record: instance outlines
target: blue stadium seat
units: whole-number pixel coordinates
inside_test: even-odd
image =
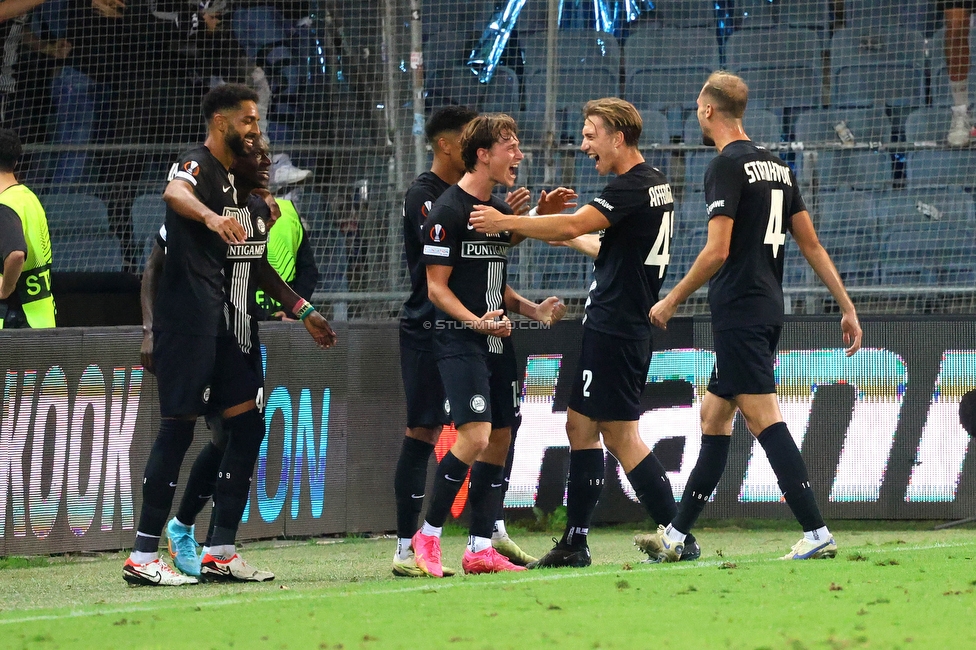
[[[945,49],[945,29],[940,29],[931,40],[929,49],[931,54],[931,103],[936,106],[950,107],[953,103],[944,53]],[[970,67],[969,104],[976,104],[976,84],[973,80],[973,72],[976,68],[976,30],[970,30]]]
[[[895,26],[921,31],[924,26],[926,9],[931,0],[887,0],[883,3],[876,0],[843,0],[845,24],[848,28],[863,29],[873,29],[880,25]]]
[[[925,61],[923,40],[920,32],[894,27],[870,31],[847,28],[835,31],[831,44],[832,103],[837,106],[858,107],[883,106],[918,106],[924,102]]]
[[[597,98],[619,96],[620,52],[616,39],[612,35],[587,31],[567,32],[558,33],[557,45],[559,54],[557,104],[559,108],[576,111],[587,101]],[[525,39],[524,85],[527,110],[544,110],[546,87],[546,52],[547,42],[545,34],[537,34]]]
[[[780,9],[779,22],[788,26],[803,28],[825,32],[830,26],[830,0],[802,0],[783,3]]]
[[[592,259],[568,247],[562,246],[552,246],[545,242],[532,240],[528,240],[520,244],[520,256],[524,256],[520,262],[520,278],[523,285],[554,292],[588,290],[591,280]],[[525,268],[526,261],[530,268]]]
[[[783,286],[787,288],[792,287],[804,287],[809,286],[815,281],[815,275],[802,255],[797,244],[791,235],[787,235],[785,247],[780,254],[784,255],[784,263]]]
[[[698,95],[707,77],[720,66],[718,44],[714,30],[694,28],[643,28],[632,33],[627,40],[624,53],[626,78],[625,97],[637,106],[657,110],[666,110],[672,108],[695,109]]]
[[[160,194],[148,194],[138,196],[133,202],[131,211],[133,230],[133,241],[144,241],[148,238],[153,238],[161,225],[165,222],[166,207]]]
[[[52,237],[52,254],[53,260],[52,267],[55,272],[120,272],[122,267],[122,260],[119,240],[113,236],[107,235],[94,235],[82,238],[70,238],[64,239]]]
[[[819,239],[829,254],[845,284],[852,286],[866,286],[878,284],[880,278],[878,263],[881,254],[877,214],[872,209],[876,194],[872,192],[846,191],[820,192],[816,209],[808,205]]]
[[[517,115],[520,107],[519,82],[515,72],[509,68],[502,66],[496,68],[491,80],[486,84],[480,83],[475,73],[467,66],[458,66],[439,71],[430,72],[427,76],[427,87],[430,104],[436,106],[451,104],[467,106],[480,112],[502,112]]]
[[[109,226],[106,206],[98,197],[77,193],[44,194],[39,198],[46,212],[49,229],[52,238],[80,237],[94,235],[109,235]]]
[[[960,186],[972,188],[976,186],[976,150],[968,149],[946,149],[944,150],[929,150],[909,151],[906,156],[906,174],[909,188]],[[911,143],[944,143],[952,113],[946,108],[928,107],[914,111],[908,118],[905,125],[906,140]]]
[[[281,13],[274,7],[267,5],[257,5],[259,6],[238,8],[233,11],[230,22],[235,39],[243,48],[248,56],[253,59],[261,48],[273,43],[283,42],[288,36],[289,28]]]
[[[743,30],[732,34],[726,45],[727,63],[728,69],[742,77],[748,85],[750,105],[773,109],[814,107],[822,105],[823,68],[820,45],[817,36],[808,30],[784,28],[767,30]]]
[[[817,151],[816,174],[820,188],[828,190],[839,189],[869,189],[876,190],[891,189],[893,181],[893,173],[890,155],[884,152],[837,150]],[[844,120],[854,136],[856,142],[889,144],[892,138],[892,124],[882,108],[854,109],[817,109],[803,113],[797,120],[795,127],[795,137],[798,142],[815,145],[819,143],[840,144],[835,125]],[[804,169],[805,157],[797,157],[797,175],[803,177],[810,171]]]
[[[666,287],[671,288],[685,275],[704,246],[707,239],[707,218],[704,194],[700,192],[686,192],[681,200],[676,202],[675,223],[672,242],[671,257],[665,283]]]
[[[779,16],[782,9],[780,3],[764,0],[735,0],[734,7],[735,29],[766,29],[776,27],[779,23]],[[793,2],[787,4],[797,4]]]
[[[693,28],[705,28],[714,30],[716,23],[716,16],[715,3],[710,1],[694,0],[658,0],[654,4],[655,8],[654,17],[666,27]]]

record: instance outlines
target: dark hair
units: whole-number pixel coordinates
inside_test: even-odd
[[[0,171],[11,173],[13,171],[22,154],[22,147],[20,139],[16,131],[9,129],[0,129]]]
[[[959,407],[959,417],[961,425],[971,437],[976,433],[976,390],[971,390],[963,395]]]
[[[450,105],[437,109],[426,122],[425,133],[427,140],[432,144],[436,141],[437,137],[446,132],[453,132],[460,133],[468,123],[478,116],[477,112],[465,106]]]
[[[706,95],[719,113],[735,119],[742,119],[748,102],[748,86],[742,78],[729,72],[720,70],[712,73],[707,80],[702,90],[702,94]]]
[[[479,149],[489,149],[497,142],[504,138],[506,131],[510,137],[517,135],[517,125],[514,119],[507,114],[498,113],[481,115],[470,121],[462,133],[460,142],[462,159],[464,163],[466,171],[473,172],[478,161],[477,153]]]
[[[602,120],[607,133],[614,133],[619,132],[623,134],[625,144],[629,147],[637,147],[642,130],[642,119],[638,111],[630,102],[613,97],[588,101],[583,110],[584,119],[594,116],[599,116]]]
[[[249,101],[258,102],[258,94],[252,89],[242,84],[222,84],[210,90],[203,98],[202,107],[204,118],[209,122],[217,112],[239,108],[242,102]]]

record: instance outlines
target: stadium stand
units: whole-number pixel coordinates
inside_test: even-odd
[[[898,106],[916,107],[922,104],[925,97],[925,59],[923,38],[919,32],[897,27],[883,27],[876,29],[843,28],[834,33],[830,46],[831,64],[832,104],[845,107]]]
[[[968,149],[931,149],[909,151],[906,156],[906,175],[909,188],[923,188],[957,186],[969,188],[976,188],[976,150]],[[933,146],[943,140],[948,129],[951,116],[949,111],[943,108],[928,107],[914,111],[906,121],[905,128],[906,140],[910,143],[919,143]]]
[[[750,91],[749,106],[775,110],[817,107],[822,104],[823,70],[820,45],[816,35],[809,30],[785,28],[765,30],[745,30],[734,33],[726,44],[727,68],[747,81]]]
[[[110,233],[106,206],[98,197],[74,193],[48,194],[39,197],[46,211],[52,245],[53,271],[121,271],[122,261],[119,240]]]
[[[890,189],[893,185],[893,170],[890,154],[885,151],[849,150],[836,148],[841,143],[835,127],[843,122],[854,136],[854,143],[888,145],[892,139],[892,123],[882,108],[851,109],[817,109],[804,113],[798,118],[795,127],[796,141],[806,144],[821,145],[826,144],[834,148],[816,151],[814,170],[803,169],[814,160],[813,156],[798,157],[796,174],[805,177],[815,176],[818,187],[826,189]]]

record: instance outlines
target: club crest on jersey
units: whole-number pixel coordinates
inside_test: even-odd
[[[435,224],[430,231],[430,239],[436,243],[439,243],[446,238],[446,230],[439,224]]]
[[[190,174],[195,177],[199,175],[200,169],[200,165],[195,161],[191,161],[184,163],[183,167],[184,171]]]
[[[421,208],[421,212],[422,216],[427,217],[432,206],[432,201],[425,201]]]
[[[211,394],[211,388],[208,384],[203,391],[202,396],[202,400],[204,404],[208,404]]]
[[[443,408],[444,412],[446,415],[450,415],[451,411],[451,408],[450,403],[448,399],[445,399],[443,404]]]
[[[256,227],[259,233],[263,235],[266,233],[267,229],[264,219],[258,218],[256,220]]]
[[[487,403],[485,397],[479,394],[475,394],[471,399],[469,405],[472,412],[480,414],[485,412],[487,407]]]

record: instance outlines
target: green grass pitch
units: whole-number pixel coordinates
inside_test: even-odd
[[[976,648],[976,536],[972,530],[933,531],[921,525],[839,522],[832,526],[840,548],[837,559],[800,562],[777,561],[799,537],[793,526],[772,521],[738,526],[703,527],[698,536],[703,549],[701,562],[654,566],[642,564],[628,528],[598,529],[591,534],[592,568],[443,579],[394,579],[388,571],[394,540],[351,539],[253,543],[243,551],[248,561],[278,573],[275,582],[255,585],[201,585],[179,588],[130,588],[121,579],[122,554],[25,560],[0,558],[0,649],[69,648],[258,648],[262,649],[351,648],[689,648],[829,648]],[[529,552],[540,554],[550,547],[549,535],[514,530],[513,535]],[[457,533],[444,538],[445,563],[459,567],[465,537]]]

